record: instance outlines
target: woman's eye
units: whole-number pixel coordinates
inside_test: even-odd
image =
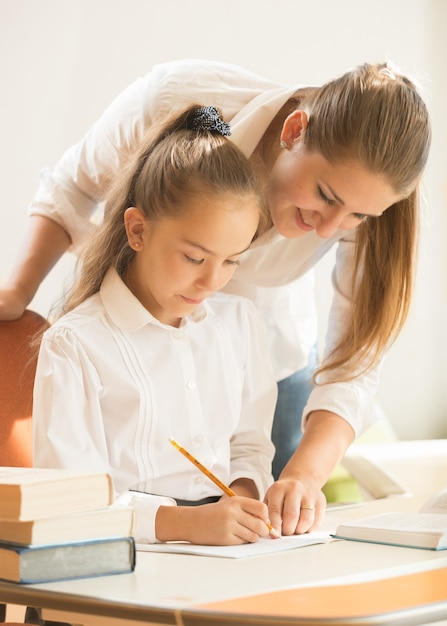
[[[187,261],[193,264],[198,265],[202,264],[204,260],[205,259],[195,259],[186,254],[184,255]]]
[[[322,187],[317,187],[319,195],[324,202],[331,206],[336,204],[336,201],[327,197],[321,188]]]
[[[367,215],[355,213],[353,215],[354,218],[363,223],[364,222],[368,219],[369,216]]]

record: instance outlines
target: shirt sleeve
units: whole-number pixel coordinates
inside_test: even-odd
[[[44,337],[41,346],[35,380],[33,412],[33,451],[35,467],[48,467],[92,471],[108,472],[116,485],[114,473],[108,462],[107,441],[99,400],[102,390],[102,386],[95,368],[82,346],[73,333],[63,329],[50,329]],[[155,518],[159,506],[172,506],[177,503],[171,498],[131,491],[119,493],[115,490],[115,502],[132,507],[135,512],[134,538],[137,542],[150,543],[156,542],[155,529]]]
[[[245,375],[241,412],[239,423],[231,439],[231,451],[230,484],[239,478],[248,478],[253,480],[258,490],[260,499],[264,497],[266,491],[273,481],[271,467],[274,451],[274,447],[271,440],[271,432],[277,395],[277,387],[271,363],[268,357],[268,347],[265,329],[258,313],[252,303],[244,299],[244,307],[247,313],[244,320],[238,325],[246,342],[246,358]]]
[[[325,410],[335,413],[347,421],[353,429],[357,438],[366,431],[379,419],[380,415],[375,399],[378,386],[381,363],[353,380],[345,382],[330,382],[331,373],[323,374],[320,378],[320,384],[315,386],[303,411],[303,429],[310,413],[317,410]],[[336,261],[332,276],[332,282],[334,293],[330,311],[324,352],[324,356],[328,355],[339,340],[349,322],[352,304],[352,291],[351,287],[352,271],[355,249],[355,231],[350,231],[339,243],[336,255]]]
[[[60,224],[70,235],[74,250],[78,248],[95,225],[96,211],[100,211],[100,204],[103,198],[108,180],[112,178],[122,161],[142,135],[145,121],[143,115],[136,114],[140,109],[144,110],[144,92],[141,79],[127,89],[113,102],[80,142],[67,150],[53,170],[45,169],[40,175],[40,185],[29,210],[30,214],[36,214],[48,217]]]
[[[166,87],[167,78],[163,83],[159,72],[154,71],[138,79],[128,87],[115,99],[81,140],[66,151],[53,169],[46,169],[41,172],[39,187],[28,212],[49,217],[61,225],[70,234],[73,250],[78,249],[94,226],[101,218],[101,205],[108,183],[128,156],[132,152],[142,139],[145,129],[169,110],[170,91]],[[160,92],[164,87],[166,90],[162,98]]]
[[[38,190],[29,209],[30,214],[48,217],[61,225],[72,238],[72,248],[75,252],[101,218],[102,202],[108,183],[126,159],[140,144],[146,130],[156,123],[191,104],[212,105],[222,109],[225,119],[229,121],[249,102],[258,94],[264,91],[279,89],[279,85],[232,65],[204,60],[185,60],[157,65],[149,72],[136,80],[119,94],[80,141],[67,150],[53,169],[46,169],[41,172]]]

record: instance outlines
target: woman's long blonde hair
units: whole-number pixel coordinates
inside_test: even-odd
[[[205,108],[199,105],[193,105],[160,126],[151,128],[139,150],[130,160],[127,166],[111,183],[105,202],[104,219],[90,239],[79,259],[80,267],[74,284],[65,299],[60,314],[65,314],[98,291],[108,269],[114,267],[121,277],[125,278],[127,269],[135,254],[128,242],[124,222],[124,213],[129,207],[137,206],[151,222],[180,215],[186,200],[199,194],[216,195],[233,194],[244,200],[250,195],[258,206],[260,216],[259,229],[264,230],[267,213],[265,194],[259,178],[254,169],[242,152],[222,134],[214,128],[208,129],[206,120],[197,127],[197,115]],[[218,117],[216,125],[229,126]]]
[[[383,177],[398,195],[404,198],[385,211],[381,217],[368,219],[358,227],[352,283],[352,311],[343,335],[315,375],[325,373],[324,379],[333,379],[337,369],[337,380],[350,380],[375,366],[385,350],[395,340],[407,317],[414,285],[415,261],[419,228],[419,182],[428,157],[431,135],[428,111],[414,84],[388,64],[365,64],[310,92],[299,105],[308,112],[309,121],[304,136],[304,143],[308,150],[318,152],[333,164],[354,158],[370,171]]]

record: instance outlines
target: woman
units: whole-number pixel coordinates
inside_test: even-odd
[[[19,316],[49,269],[69,246],[79,247],[94,227],[89,219],[104,195],[109,180],[142,139],[145,128],[192,102],[209,102],[220,108],[232,128],[232,139],[257,166],[268,184],[272,228],[256,241],[227,289],[251,297],[265,316],[279,387],[279,402],[273,426],[290,421],[299,432],[301,413],[281,415],[283,389],[292,394],[288,404],[298,406],[295,381],[312,363],[316,329],[311,269],[333,245],[338,244],[334,281],[334,296],[324,359],[308,401],[303,411],[304,438],[282,472],[282,460],[277,468],[278,480],[266,494],[271,520],[285,534],[308,531],[320,521],[324,511],[324,498],[320,490],[353,438],[368,428],[376,418],[372,403],[381,356],[403,325],[411,298],[415,242],[417,234],[418,186],[429,151],[430,129],[426,107],[411,81],[386,65],[364,65],[318,88],[303,88],[271,82],[237,67],[207,61],[184,61],[155,67],[148,75],[136,81],[117,98],[79,144],[67,150],[53,172],[46,172],[31,208],[32,227],[8,286],[0,292],[2,318]],[[273,439],[281,451],[283,442]]]

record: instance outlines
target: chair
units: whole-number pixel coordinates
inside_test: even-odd
[[[32,341],[36,334],[41,332],[49,325],[46,319],[34,311],[26,310],[22,317],[15,321],[0,321],[0,466],[7,466],[28,467],[32,466],[32,425],[31,421],[33,388],[37,359],[38,347],[32,345]]]
[[[13,321],[0,321],[0,466],[7,466],[28,467],[32,466],[32,403],[34,379],[37,362],[38,347],[32,343],[37,333],[41,333],[49,324],[46,319],[34,311],[26,310],[20,319]],[[7,622],[1,621],[0,626],[24,626],[23,622]],[[6,606],[0,603],[0,619],[4,620],[6,616]]]

